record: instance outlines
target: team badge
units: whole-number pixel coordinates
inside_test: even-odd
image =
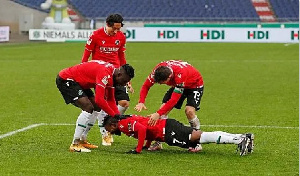
[[[105,41],[103,39],[102,44],[105,44]]]
[[[117,39],[115,42],[116,45],[119,45],[120,43],[119,39],[118,41]]]

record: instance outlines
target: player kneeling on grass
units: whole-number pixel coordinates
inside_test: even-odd
[[[233,134],[219,131],[211,132],[205,132],[186,126],[179,122],[174,119],[158,119],[156,124],[153,126],[148,125],[149,118],[141,116],[135,115],[129,116],[119,115],[113,116],[115,117],[106,116],[104,122],[105,129],[112,134],[120,135],[121,132],[127,135],[138,139],[138,144],[136,148],[127,152],[135,154],[141,153],[142,149],[148,149],[150,146],[152,141],[156,141],[165,142],[171,146],[178,146],[184,148],[194,147],[198,144],[212,143],[221,144],[236,144],[241,156],[253,152],[254,144],[254,135],[250,133],[242,134]],[[197,150],[194,151],[190,150],[192,152],[196,152],[200,150]],[[144,145],[145,140],[147,140],[146,144]]]
[[[90,152],[90,148],[98,148],[98,146],[88,143],[86,139],[82,139],[83,134],[91,128],[95,121],[101,109],[109,115],[113,116],[120,114],[116,104],[114,93],[114,88],[116,85],[125,86],[134,76],[134,69],[130,65],[126,64],[116,69],[112,64],[105,62],[97,60],[83,63],[62,70],[57,77],[56,82],[58,88],[67,104],[71,103],[76,106],[82,109],[82,111],[77,120],[73,141],[69,149],[73,152]],[[95,96],[90,88],[95,88]]]

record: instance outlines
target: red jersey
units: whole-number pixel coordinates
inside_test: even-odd
[[[69,79],[73,80],[79,84],[83,89],[95,88],[96,95],[95,96],[95,101],[98,106],[108,114],[112,116],[119,114],[119,112],[115,102],[114,94],[113,79],[113,75],[115,68],[113,65],[102,61],[95,61],[97,60],[83,63],[64,69],[58,73],[60,77],[65,80]]]
[[[142,149],[144,144],[144,141],[147,140],[150,142],[154,140],[157,141],[164,141],[164,136],[166,121],[166,119],[159,119],[156,124],[155,126],[149,126],[148,124],[149,118],[137,115],[133,115],[133,116],[119,121],[118,126],[119,130],[128,136],[131,136],[139,140],[136,149],[137,152],[141,152]]]
[[[89,38],[85,46],[85,50],[84,54],[82,58],[82,62],[87,62],[91,52],[92,54],[92,60],[101,60],[112,64],[117,68],[125,64],[126,64],[125,53],[126,48],[125,47],[126,42],[126,38],[124,34],[120,31],[118,31],[115,35],[111,36],[105,31],[105,27],[103,27],[93,32],[92,34]]]
[[[153,69],[152,73],[148,76],[141,89],[139,102],[144,103],[149,90],[154,84],[154,73],[156,69],[160,66],[166,66],[171,69],[172,73],[172,76],[170,80],[167,84],[168,85],[175,88],[170,100],[162,107],[156,112],[162,115],[166,113],[172,109],[176,104],[178,100],[179,100],[184,89],[188,89],[199,88],[203,86],[203,79],[199,71],[197,70],[191,65],[186,62],[178,60],[168,60],[170,61],[165,61],[160,63]]]

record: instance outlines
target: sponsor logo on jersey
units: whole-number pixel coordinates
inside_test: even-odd
[[[105,53],[109,53],[116,52],[120,49],[116,47],[101,47],[99,48],[101,52]]]
[[[105,86],[108,82],[108,76],[106,76],[102,79],[102,82]]]

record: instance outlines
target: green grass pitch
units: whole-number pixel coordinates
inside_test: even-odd
[[[129,155],[123,153],[135,147],[137,141],[124,135],[115,137],[115,143],[110,147],[101,146],[90,153],[69,153],[68,148],[72,139],[76,120],[80,110],[70,105],[65,105],[63,100],[55,85],[55,79],[58,72],[62,69],[79,63],[84,49],[84,43],[31,43],[27,44],[0,44],[0,137],[0,175],[173,175],[299,175],[299,45],[269,44],[213,43],[127,43],[127,61],[135,67],[136,75],[132,82],[136,92],[131,95],[131,105],[128,114],[135,114],[134,107],[138,100],[140,87],[154,66],[161,61],[173,59],[181,59],[187,61],[197,68],[203,74],[205,85],[204,95],[201,104],[201,109],[197,114],[201,121],[203,131],[225,131],[235,133],[253,132],[255,136],[255,150],[253,154],[242,157],[235,153],[236,145],[221,145],[211,144],[203,145],[204,150],[200,153],[189,153],[182,148],[164,146],[164,150],[157,152],[144,152],[139,155]],[[148,110],[140,113],[146,115],[155,112],[160,105],[163,96],[168,87],[161,85],[156,85],[150,90],[146,103]],[[99,128],[95,126],[88,136],[91,143],[100,144]],[[183,110],[173,110],[169,116],[187,124]],[[46,124],[11,135],[9,133],[40,122]]]

